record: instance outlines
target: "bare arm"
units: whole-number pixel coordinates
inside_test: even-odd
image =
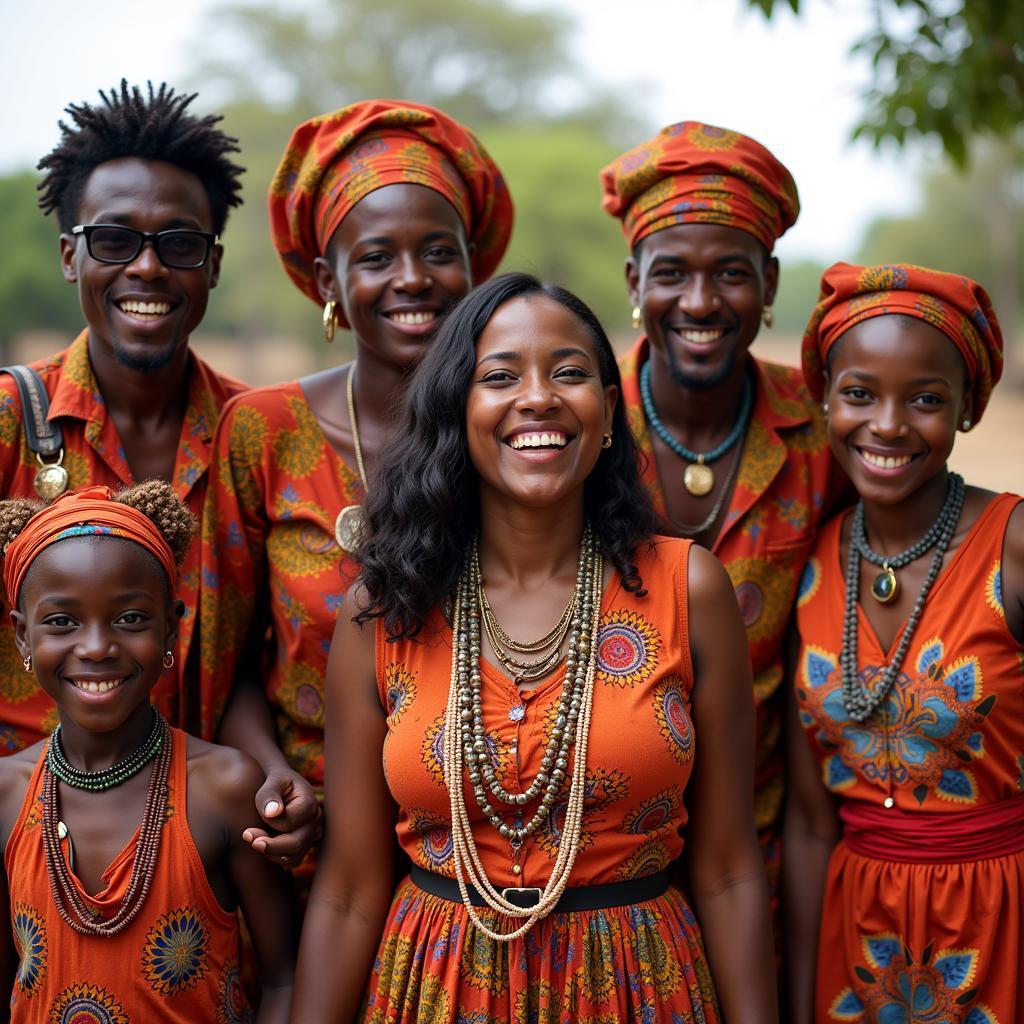
[[[390,905],[394,880],[394,807],[383,775],[382,753],[387,726],[376,683],[373,624],[360,628],[350,621],[354,603],[350,598],[338,619],[328,664],[325,745],[325,793],[326,837],[303,928],[291,1024],[353,1021],[357,1014]]]
[[[822,783],[819,769],[799,721],[794,689],[797,639],[791,635],[787,654],[785,743],[787,770],[787,794],[783,820],[783,897],[787,1011],[791,1024],[812,1024],[814,1017],[814,992],[819,930],[825,881],[829,859],[839,836],[838,822],[833,800]]]
[[[1005,534],[1001,563],[1002,567],[1001,572],[1003,596],[1007,625],[1012,636],[1020,643],[1024,644],[1024,501],[1015,507],[1010,517]]]
[[[724,1019],[731,1024],[771,1024],[778,1020],[775,972],[766,879],[755,831],[753,801],[754,717],[751,672],[746,636],[729,578],[719,561],[695,544],[691,549],[689,565],[690,638],[694,664],[692,710],[696,740],[696,760],[686,799],[690,808],[689,847],[686,855],[691,891]]]

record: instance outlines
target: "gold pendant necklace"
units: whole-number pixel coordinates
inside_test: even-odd
[[[335,523],[335,540],[343,552],[350,553],[357,549],[365,535],[366,523],[365,511],[362,504],[355,503],[345,507],[338,513]],[[368,484],[362,455],[354,402],[354,387],[355,363],[347,374],[346,387],[347,402],[353,441],[353,446],[358,470],[364,493],[368,494]]]
[[[683,475],[683,482],[686,489],[692,496],[705,496],[711,492],[715,483],[714,473],[711,467],[705,463],[702,455],[697,462],[687,465]]]

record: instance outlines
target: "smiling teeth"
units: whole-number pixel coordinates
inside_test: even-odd
[[[679,333],[683,339],[695,344],[708,344],[717,340],[725,333],[723,329],[691,330],[680,330]]]
[[[156,316],[166,315],[171,309],[170,303],[164,302],[141,302],[130,300],[126,300],[118,303],[119,308],[124,312],[137,315]]]
[[[862,456],[869,464],[879,468],[888,469],[893,469],[902,467],[909,463],[913,457],[909,455],[896,457],[890,457],[880,456],[870,452],[862,450],[861,452]]]
[[[389,318],[394,322],[402,324],[415,325],[420,325],[432,322],[436,319],[436,314],[433,312],[399,312],[388,314]]]
[[[83,680],[73,680],[74,685],[78,688],[86,692],[93,693],[105,693],[119,686],[125,680],[122,678],[117,680],[105,681]]]
[[[555,432],[549,433],[544,433],[524,434],[518,435],[509,442],[510,447],[516,450],[520,450],[525,448],[552,447],[563,448],[568,441],[564,434]]]

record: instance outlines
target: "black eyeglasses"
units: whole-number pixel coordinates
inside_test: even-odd
[[[73,226],[72,234],[84,234],[90,257],[100,262],[110,264],[126,264],[135,260],[146,243],[152,243],[159,259],[166,267],[178,269],[194,269],[202,267],[208,259],[211,245],[219,244],[219,237],[213,233],[187,229],[172,229],[154,233],[149,233],[119,225],[99,224]]]

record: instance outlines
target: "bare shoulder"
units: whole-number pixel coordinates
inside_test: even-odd
[[[733,589],[731,581],[724,567],[717,557],[701,546],[693,544],[690,550],[688,573],[689,595],[691,602],[698,600],[711,601],[733,598]]]
[[[0,758],[0,843],[5,847],[7,838],[21,810],[33,772],[45,746],[45,739],[15,754]]]
[[[211,801],[228,808],[233,804],[243,806],[246,814],[251,814],[252,799],[265,778],[265,774],[255,759],[248,754],[233,747],[206,742],[193,736],[187,736],[187,766],[190,786],[199,786]]]
[[[1008,521],[1003,541],[1002,560],[1003,564],[1002,585],[1007,592],[1016,594],[1019,600],[1024,600],[1024,499],[1021,499],[1014,508]]]

